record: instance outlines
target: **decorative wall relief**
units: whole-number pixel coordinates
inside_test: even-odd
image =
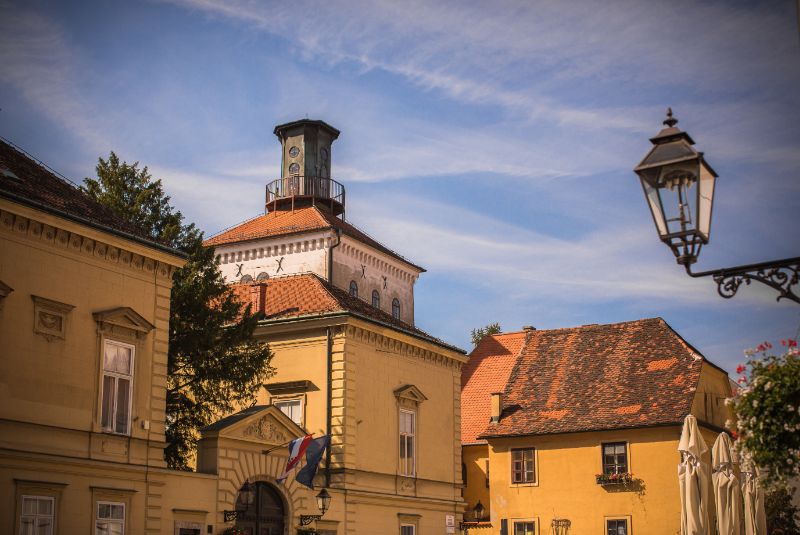
[[[38,296],[32,295],[31,297],[34,303],[34,332],[44,337],[49,341],[57,339],[64,339],[66,334],[67,315],[75,306],[48,299]]]
[[[281,428],[275,425],[274,421],[269,417],[265,415],[245,428],[243,435],[246,437],[254,437],[269,443],[279,444],[283,444],[289,441],[289,438]]]

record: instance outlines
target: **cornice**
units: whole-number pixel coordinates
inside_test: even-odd
[[[43,214],[41,218],[37,217],[38,213],[32,210],[25,210],[26,214],[11,212],[4,205],[0,209],[0,232],[57,250],[67,251],[86,258],[117,265],[147,275],[153,275],[170,282],[173,274],[184,262],[176,258],[152,249],[152,255],[143,254],[148,248],[137,246],[127,248],[119,246],[119,241],[113,236],[97,232],[79,232],[76,228],[84,228],[65,220],[61,225],[57,218]],[[96,239],[107,236],[108,240]],[[167,257],[171,262],[166,262]]]
[[[442,352],[436,351],[392,337],[383,334],[359,325],[348,322],[345,328],[345,336],[370,345],[380,351],[422,360],[428,363],[455,370],[460,370],[462,366],[468,358],[455,352],[449,355]]]

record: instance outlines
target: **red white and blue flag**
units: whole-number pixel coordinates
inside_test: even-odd
[[[312,435],[308,435],[291,441],[288,446],[289,454],[286,467],[282,475],[277,480],[278,483],[283,483],[293,469],[296,468],[302,459],[309,445],[313,440]]]

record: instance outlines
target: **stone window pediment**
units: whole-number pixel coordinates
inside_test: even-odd
[[[419,388],[414,385],[408,384],[394,390],[394,394],[401,406],[416,407],[428,398],[421,392]]]
[[[93,317],[98,324],[98,329],[102,332],[120,332],[135,338],[144,338],[155,327],[151,323],[133,309],[129,307],[119,307],[112,309],[93,313]]]

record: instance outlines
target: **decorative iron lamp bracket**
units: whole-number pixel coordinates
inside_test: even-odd
[[[305,526],[311,524],[312,522],[320,520],[322,517],[322,515],[300,515],[300,524],[301,526]]]
[[[711,276],[717,284],[718,294],[724,298],[732,298],[743,283],[749,285],[752,280],[768,286],[778,292],[777,300],[788,299],[800,304],[800,295],[796,292],[798,283],[800,279],[800,257],[786,259],[699,272],[691,272],[691,264],[685,264],[686,273],[695,278]]]

